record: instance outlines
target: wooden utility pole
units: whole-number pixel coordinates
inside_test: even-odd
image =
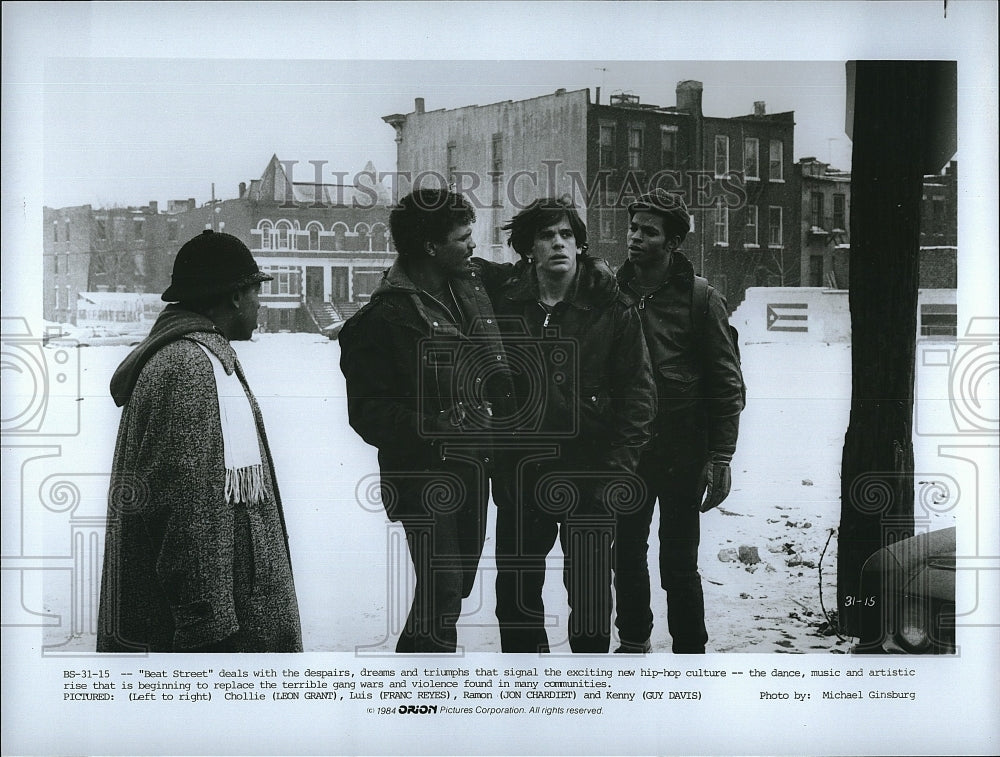
[[[859,589],[862,567],[867,558],[882,547],[914,534],[914,510],[912,421],[919,262],[920,218],[923,175],[938,171],[955,151],[956,66],[954,62],[919,61],[859,61],[848,63],[848,134],[853,140],[851,197],[849,298],[852,329],[852,395],[850,420],[843,448],[838,566],[838,603],[841,630],[848,635],[859,636]]]

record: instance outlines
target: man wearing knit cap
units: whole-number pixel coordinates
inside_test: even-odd
[[[261,414],[230,340],[249,340],[257,324],[260,284],[273,278],[261,272],[245,244],[234,236],[206,231],[184,244],[175,259],[171,284],[161,297],[168,303],[145,340],[120,364],[111,381],[111,397],[123,408],[113,461],[97,637],[97,652],[293,652],[302,650],[299,616],[282,507]]]
[[[648,490],[643,508],[617,517],[615,549],[616,623],[623,653],[648,653],[653,625],[647,557],[649,532],[655,504],[659,503],[660,577],[668,602],[667,623],[674,653],[704,653],[708,637],[704,617],[704,602],[697,562],[700,533],[700,514],[718,506],[728,495],[731,484],[730,462],[736,447],[739,415],[744,406],[744,388],[736,346],[729,327],[726,304],[722,296],[694,272],[691,262],[678,250],[690,228],[690,217],[682,196],[657,189],[629,205],[628,259],[618,271],[619,286],[636,297],[657,385],[658,410],[652,440],[643,452],[638,471]]]

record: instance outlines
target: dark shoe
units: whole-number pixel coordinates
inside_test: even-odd
[[[615,651],[616,654],[646,654],[651,652],[651,641],[648,639],[643,642],[637,643],[622,641],[620,645]]]

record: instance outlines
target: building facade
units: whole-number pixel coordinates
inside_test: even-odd
[[[590,101],[590,90],[559,91],[533,99],[427,112],[422,98],[416,98],[413,113],[384,116],[383,120],[396,130],[398,189],[400,195],[419,185],[450,186],[468,196],[477,208],[476,240],[480,255],[497,260],[512,259],[500,227],[530,200],[543,195],[572,195],[587,222],[590,251],[618,266],[626,259],[627,204],[655,186],[683,194],[692,212],[692,229],[682,248],[699,272],[709,277],[735,308],[747,286],[797,284],[799,276],[798,198],[792,172],[794,118],[792,113],[766,114],[763,102],[755,103],[752,114],[730,118],[706,117],[702,112],[702,83],[688,80],[676,85],[677,105],[666,107],[642,103],[636,95],[613,94],[608,105]]]
[[[260,178],[240,185],[237,198],[213,200],[199,206],[194,199],[170,201],[164,211],[154,201],[143,207],[94,209],[90,205],[43,210],[43,318],[60,323],[92,322],[92,314],[113,301],[103,293],[160,293],[168,287],[174,259],[183,242],[209,228],[238,237],[250,248],[262,268],[276,278],[262,285],[260,327],[264,331],[316,331],[355,312],[368,299],[394,255],[388,231],[389,193],[375,179],[375,169],[370,163],[358,177],[371,177],[371,181],[345,185],[294,181],[295,161],[281,161],[273,155]],[[126,320],[109,315],[108,320]]]
[[[835,289],[847,288],[847,263],[850,247],[850,224],[849,207],[851,176],[811,157],[800,159],[793,168],[800,187],[800,223],[797,231],[801,237],[801,286],[824,287]]]
[[[799,226],[802,255],[801,266],[802,270],[801,285],[806,286],[846,289],[849,285],[851,174],[834,168],[811,157],[799,159],[794,168],[801,192],[801,222]],[[920,241],[919,288],[924,289],[957,288],[957,162],[952,161],[938,174],[924,176],[920,223]]]

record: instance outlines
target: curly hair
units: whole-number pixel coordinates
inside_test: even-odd
[[[476,218],[472,205],[461,195],[442,189],[425,189],[417,190],[406,196],[391,210],[389,220],[392,238],[398,254],[402,257],[420,257],[426,255],[426,242],[442,242],[455,227],[473,223]]]
[[[522,257],[530,256],[536,233],[540,230],[557,223],[565,217],[568,221],[573,232],[578,249],[581,253],[587,250],[587,228],[568,195],[557,198],[551,197],[536,199],[503,226],[503,230],[511,232],[507,244]]]

